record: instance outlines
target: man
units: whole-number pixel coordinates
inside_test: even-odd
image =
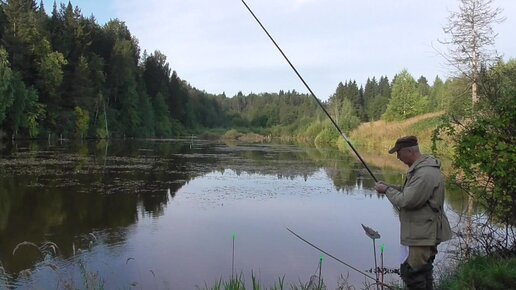
[[[449,223],[443,208],[444,201],[445,183],[440,170],[440,162],[433,157],[422,155],[419,150],[417,138],[413,136],[407,136],[397,140],[393,148],[389,150],[390,154],[396,152],[397,158],[409,167],[404,184],[400,187],[387,184],[379,181],[375,186],[376,191],[381,194],[385,194],[391,203],[398,209],[401,227],[401,244],[408,247],[408,257],[401,265],[400,270],[402,278],[408,289],[433,289],[432,265],[437,251],[438,243],[451,239],[451,231]]]

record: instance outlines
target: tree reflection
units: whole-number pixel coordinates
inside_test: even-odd
[[[34,266],[38,258],[28,251],[20,251],[13,257],[12,252],[18,243],[28,241],[39,244],[49,240],[60,246],[61,253],[64,258],[74,255],[74,249],[89,247],[90,233],[108,244],[120,244],[126,241],[129,228],[137,222],[140,216],[160,217],[169,203],[173,200],[177,191],[189,181],[212,172],[231,170],[239,174],[245,173],[275,176],[279,179],[292,179],[300,177],[306,181],[322,169],[332,181],[336,189],[346,193],[372,189],[374,182],[353,157],[331,149],[325,150],[307,147],[265,144],[228,146],[216,143],[184,142],[180,140],[158,141],[153,142],[133,140],[110,141],[102,140],[95,143],[77,143],[49,144],[17,143],[4,146],[1,152],[0,166],[0,260],[7,272],[15,273]],[[378,177],[391,183],[402,183],[401,171],[371,167]]]

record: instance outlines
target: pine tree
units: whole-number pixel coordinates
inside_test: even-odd
[[[364,97],[364,111],[366,115],[367,120],[373,120],[371,106],[374,101],[374,100],[379,93],[379,86],[374,76],[372,79],[368,78],[365,86],[363,95]]]

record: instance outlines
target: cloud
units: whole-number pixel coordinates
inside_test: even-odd
[[[390,78],[406,67],[416,78],[423,74],[431,81],[437,74],[444,75],[443,61],[432,52],[431,44],[443,35],[442,28],[451,9],[448,0],[436,0],[416,1],[411,0],[381,1],[368,0],[351,2],[338,0],[245,0],[296,67],[323,100],[333,93],[339,82],[351,79],[363,84],[368,77],[385,75]],[[113,5],[118,18],[126,22],[131,32],[139,39],[141,48],[149,51],[160,50],[167,56],[172,69],[177,71],[180,76],[195,86],[213,93],[226,92],[230,97],[240,90],[258,92],[294,89],[306,92],[283,58],[239,0],[217,0],[213,1],[197,0],[114,0]]]

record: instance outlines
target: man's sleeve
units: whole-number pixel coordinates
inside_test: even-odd
[[[401,186],[384,183],[389,187],[392,188],[398,191],[401,191]]]
[[[385,193],[388,198],[393,205],[399,208],[413,209],[418,208],[424,205],[428,200],[431,196],[433,192],[433,185],[429,178],[425,178],[425,168],[420,168],[421,172],[419,172],[413,176],[405,186],[403,192],[393,187],[388,188]]]

